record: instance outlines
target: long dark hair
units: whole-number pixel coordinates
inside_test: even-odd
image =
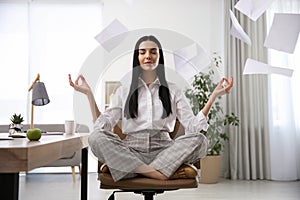
[[[124,115],[127,119],[132,118],[136,118],[138,115],[138,86],[139,78],[142,73],[142,69],[141,69],[138,57],[139,55],[139,47],[142,42],[148,40],[153,42],[156,43],[159,49],[159,54],[160,56],[158,65],[156,69],[157,75],[160,82],[159,93],[159,97],[163,105],[163,112],[162,117],[163,119],[169,116],[172,112],[170,96],[170,92],[168,86],[165,76],[164,59],[162,48],[160,43],[154,36],[150,35],[151,36],[144,36],[138,40],[135,46],[133,58],[133,62],[132,79],[129,93],[126,102],[125,106]]]

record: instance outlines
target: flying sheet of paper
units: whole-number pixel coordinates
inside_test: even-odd
[[[187,80],[191,79],[194,75],[198,74],[201,70],[208,66],[211,62],[210,58],[209,57],[202,48],[194,43],[194,44],[190,45],[178,50],[174,51],[173,55],[174,57],[175,68],[178,73],[179,74],[186,80]]]
[[[96,40],[109,52],[119,45],[125,38],[128,31],[128,30],[125,25],[124,25],[119,21],[116,19],[113,21],[96,36],[95,37]]]
[[[300,14],[294,14],[276,13],[274,16],[272,25],[270,29],[269,33],[265,40],[264,45],[266,47],[289,53],[293,53],[295,49],[299,35],[300,29]]]
[[[234,7],[242,13],[249,17],[251,20],[256,21],[266,10],[271,4],[274,0],[239,0]]]
[[[292,69],[277,67],[272,66],[255,60],[248,58],[246,61],[243,73],[244,75],[247,74],[278,74],[286,76],[291,77],[293,73],[293,71]]]
[[[251,45],[251,40],[247,34],[245,32],[239,23],[234,14],[230,9],[230,15],[232,24],[230,32],[231,35],[241,40],[249,45]]]

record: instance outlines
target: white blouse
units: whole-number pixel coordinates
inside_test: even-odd
[[[98,118],[95,122],[94,127],[96,129],[107,130],[111,131],[120,119],[122,119],[122,130],[124,134],[150,129],[153,130],[160,130],[170,132],[174,130],[175,123],[177,118],[185,129],[185,134],[194,133],[199,133],[202,129],[206,131],[208,128],[207,120],[202,111],[195,116],[185,95],[174,83],[167,83],[170,91],[172,113],[166,118],[162,119],[163,106],[158,94],[160,83],[158,79],[148,86],[140,77],[138,87],[138,114],[137,118],[131,119],[126,119],[124,116],[124,108],[130,88],[130,84],[126,85],[121,85],[116,91],[112,98],[112,101],[110,105]]]

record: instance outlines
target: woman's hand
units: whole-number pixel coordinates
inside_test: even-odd
[[[91,93],[91,91],[90,87],[85,79],[83,75],[79,75],[75,81],[75,83],[73,82],[70,73],[68,76],[69,78],[69,82],[70,86],[71,86],[77,91],[82,93],[87,94]],[[79,82],[80,80],[80,84],[79,86]]]
[[[213,97],[216,98],[230,92],[231,87],[232,89],[233,83],[233,77],[231,76],[229,82],[226,78],[222,78],[214,90],[212,94]],[[225,88],[223,85],[225,81]]]
[[[210,97],[208,101],[202,109],[202,113],[207,117],[211,107],[216,99],[216,98],[225,94],[229,92],[233,85],[233,77],[231,76],[229,82],[226,78],[222,78],[214,90]],[[223,86],[223,85],[225,81],[225,86]]]
[[[97,105],[94,97],[89,85],[88,84],[83,75],[79,75],[75,81],[75,83],[73,82],[70,74],[68,75],[69,79],[69,82],[70,86],[71,86],[77,91],[87,95],[89,102],[93,118],[93,122],[95,122],[100,115],[101,113]],[[79,82],[80,80],[80,84],[79,86]]]

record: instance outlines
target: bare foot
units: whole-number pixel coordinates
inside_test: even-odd
[[[162,180],[166,180],[169,178],[167,177],[163,174],[155,169],[150,165],[143,165],[136,168],[135,173],[138,173],[144,176],[155,179]]]

